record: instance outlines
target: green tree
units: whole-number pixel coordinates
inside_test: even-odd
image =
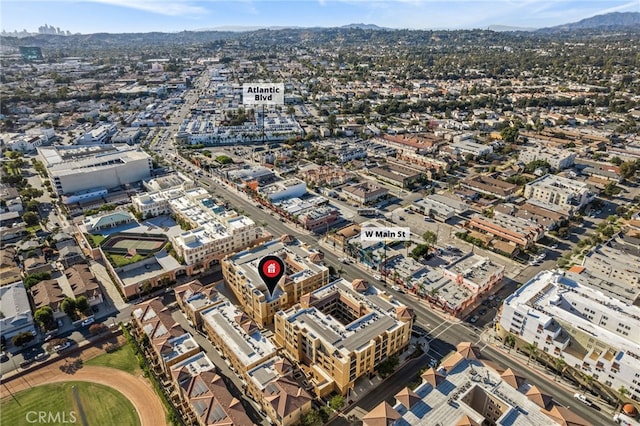
[[[500,133],[502,140],[508,143],[511,143],[515,142],[519,135],[519,131],[517,127],[510,126],[503,129],[502,129]]]
[[[318,410],[311,410],[301,416],[301,426],[322,426],[324,422],[320,413]]]
[[[619,404],[619,408],[621,408],[624,404],[626,400],[627,395],[629,394],[629,390],[624,386],[620,386],[617,391]]]
[[[67,315],[71,318],[74,319],[76,316],[76,303],[74,299],[67,297],[61,303],[61,310]]]
[[[89,309],[89,305],[86,296],[82,295],[84,296],[80,296],[75,300],[76,308],[77,310],[81,312],[87,312]]]
[[[509,333],[505,336],[504,341],[505,345],[509,348],[508,351],[509,352],[514,347],[516,343],[516,339],[514,335]]]
[[[332,135],[334,132],[334,130],[337,126],[337,119],[335,115],[334,114],[330,114],[328,117],[327,121],[327,125]]]
[[[554,358],[553,361],[555,368],[556,372],[558,375],[559,379],[561,379],[567,367],[566,361],[561,357],[557,357],[559,358]]]
[[[628,179],[634,176],[637,170],[637,166],[636,162],[630,161],[626,161],[628,162],[623,162],[619,165],[620,173],[623,178]]]
[[[378,365],[377,370],[380,375],[383,379],[385,378],[394,372],[399,363],[399,358],[395,355],[388,358],[382,362]]]
[[[423,233],[422,237],[426,244],[428,248],[429,249],[437,244],[437,234],[431,231],[427,231]]]
[[[23,220],[27,225],[28,226],[33,226],[37,225],[39,221],[39,217],[36,213],[29,211],[23,214]]]
[[[537,345],[533,343],[528,343],[524,348],[529,354],[528,360],[527,364],[529,364],[532,358],[535,358],[537,355]]]
[[[341,395],[338,394],[331,398],[329,405],[332,409],[336,411],[343,407],[343,406],[345,402],[345,398]]]
[[[12,337],[12,343],[16,346],[22,346],[34,339],[35,337],[32,333],[28,332],[22,332],[17,334]]]
[[[34,315],[34,319],[40,324],[41,328],[47,330],[51,329],[51,327],[54,323],[53,311],[51,307],[47,305],[40,308],[35,311]]]

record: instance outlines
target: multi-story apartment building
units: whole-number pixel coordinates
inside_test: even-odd
[[[573,166],[576,157],[576,153],[565,149],[561,149],[550,147],[533,147],[520,151],[518,160],[526,164],[536,160],[546,161],[554,170],[562,170],[567,168]]]
[[[635,238],[635,245],[631,242],[632,238],[624,235],[620,235],[605,244],[599,245],[585,255],[582,264],[585,267],[593,274],[606,280],[616,285],[625,285],[628,293],[637,295],[640,291],[640,241]],[[631,243],[631,244],[625,244],[625,240]]]
[[[223,275],[226,282],[242,305],[246,313],[258,324],[262,326],[272,323],[275,313],[280,310],[289,308],[297,303],[303,295],[325,285],[329,282],[329,275],[328,268],[322,264],[322,255],[307,248],[288,238],[284,237],[280,240],[274,240],[264,244],[224,258],[221,262]],[[266,291],[266,287],[258,272],[258,263],[266,255],[277,255],[285,262],[286,272],[279,284],[271,295]]]
[[[187,273],[191,274],[195,269],[204,268],[217,262],[224,256],[263,241],[263,230],[257,226],[253,220],[245,216],[239,215],[234,210],[229,210],[216,200],[203,188],[185,189],[181,187],[174,187],[169,189],[139,196],[132,197],[132,203],[135,209],[145,217],[171,213],[181,220],[189,224],[193,229],[171,237],[171,241],[178,256],[182,258],[187,266]]]
[[[461,181],[461,186],[481,193],[491,195],[503,200],[508,200],[514,197],[518,190],[518,186],[490,176],[477,175]]]
[[[334,391],[347,396],[352,389],[357,379],[373,372],[381,362],[407,348],[410,340],[414,314],[412,310],[389,295],[376,289],[363,280],[356,280],[352,283],[341,279],[305,295],[299,304],[289,309],[277,312],[274,320],[276,341],[290,358],[306,366],[314,390],[317,395],[324,396]]]
[[[149,341],[152,366],[162,369],[165,374],[169,375],[171,366],[200,352],[200,348],[191,334],[185,331],[172,317],[169,311],[160,300],[156,298],[137,306],[132,313],[134,327],[132,332],[137,335],[146,335]]]
[[[480,351],[467,342],[461,342],[457,347],[455,352],[445,358],[437,369],[431,368],[421,375],[422,382],[415,389],[405,388],[395,395],[395,404],[392,406],[385,401],[373,409],[362,418],[364,426],[397,425],[433,426],[438,425],[470,426],[491,424],[496,425],[516,424],[521,425],[541,425],[558,426],[562,425],[585,426],[591,424],[566,408],[556,405],[550,395],[543,394],[535,385],[527,383],[525,379],[509,369],[499,372],[479,359]]]
[[[372,203],[388,194],[389,190],[370,182],[364,182],[359,184],[343,187],[342,192],[349,198],[363,205]]]
[[[89,146],[63,146],[39,147],[38,152],[54,188],[58,194],[71,194],[89,190],[96,187],[115,188],[123,185],[141,181],[150,177],[152,168],[152,161],[150,156],[142,150],[126,145],[122,146],[108,145],[93,145]]]
[[[572,214],[593,200],[595,194],[591,192],[589,186],[585,183],[554,175],[547,174],[527,184],[524,191],[524,197],[530,200],[538,200],[555,206]]]
[[[497,212],[495,212],[493,217],[487,217],[475,214],[467,224],[468,228],[481,231],[491,235],[501,240],[515,244],[517,247],[525,249],[534,245],[544,234],[544,227],[534,222]]]
[[[198,329],[202,329],[202,321],[201,312],[219,303],[226,301],[226,298],[219,294],[214,284],[203,286],[198,279],[174,288],[176,302],[190,322]]]
[[[287,426],[300,424],[302,415],[311,410],[312,396],[297,384],[293,377],[294,371],[293,367],[289,361],[283,358],[276,356],[248,372],[247,390],[254,400],[258,401],[270,419],[280,426]]]
[[[640,334],[636,332],[640,327],[640,308],[620,301],[605,294],[596,288],[585,286],[561,272],[543,271],[530,280],[504,301],[498,320],[500,333],[514,335],[523,341],[534,345],[551,357],[562,357],[568,366],[590,375],[597,381],[615,391],[622,386],[629,390],[629,397],[640,401],[640,371],[637,366],[640,359]]]
[[[203,326],[210,339],[228,359],[232,369],[246,380],[248,371],[278,354],[277,349],[268,338],[263,335],[256,324],[244,313],[228,301],[227,301],[216,305],[202,312]]]

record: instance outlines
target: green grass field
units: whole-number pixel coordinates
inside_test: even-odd
[[[14,394],[15,398],[7,397],[2,400],[2,407],[0,411],[0,425],[27,425],[33,423],[33,411],[50,413],[54,416],[59,416],[56,423],[72,423],[81,424],[80,413],[74,400],[72,386],[76,386],[79,391],[80,399],[89,425],[113,426],[128,425],[141,425],[138,416],[133,406],[122,394],[111,388],[96,384],[84,382],[65,382],[39,386]],[[72,421],[75,416],[75,422]]]
[[[114,368],[121,370],[133,375],[139,374],[141,370],[140,369],[132,347],[130,344],[126,344],[114,352],[100,355],[85,362],[84,365],[96,366],[100,366]]]
[[[145,259],[145,256],[138,254],[132,257],[128,257],[121,255],[110,253],[105,253],[106,256],[111,260],[112,264],[116,267],[120,267],[128,265],[139,261]]]

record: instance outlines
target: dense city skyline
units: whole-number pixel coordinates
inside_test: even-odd
[[[93,0],[15,1],[3,1],[2,28],[6,31],[37,31],[38,27],[46,23],[74,33],[176,31],[208,29],[237,29],[241,27],[313,26],[330,27],[359,23],[371,24],[389,28],[430,29],[459,29],[486,28],[493,25],[499,25],[523,28],[540,28],[575,22],[592,16],[614,12],[640,12],[640,4],[636,1],[557,1],[531,0],[519,2],[503,0],[467,0],[445,1],[430,0],[348,1],[303,1],[299,2],[264,0],[242,2],[174,0],[163,2],[144,0]]]

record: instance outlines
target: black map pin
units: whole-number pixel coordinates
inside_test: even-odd
[[[280,257],[273,255],[269,255],[262,258],[259,263],[258,268],[259,274],[266,285],[270,295],[273,295],[273,291],[281,278],[285,272],[285,265],[283,261]]]

